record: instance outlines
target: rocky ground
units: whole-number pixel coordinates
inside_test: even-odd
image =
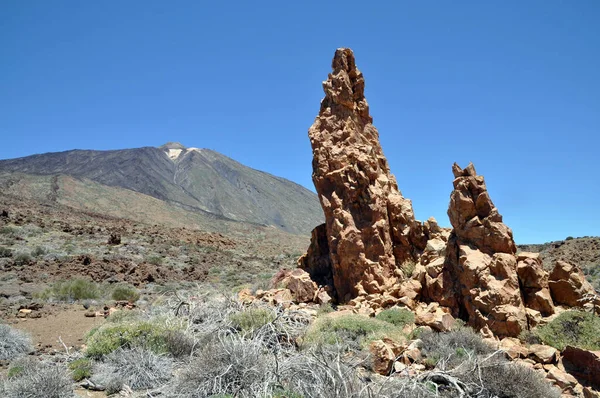
[[[581,267],[587,278],[598,291],[600,290],[600,237],[588,237],[569,237],[564,240],[541,244],[519,245],[519,250],[533,252],[538,252],[546,268],[550,268],[557,260],[567,261],[576,264]]]

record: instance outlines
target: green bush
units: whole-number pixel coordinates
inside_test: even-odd
[[[560,350],[564,349],[567,345],[574,346],[589,350],[600,350],[600,318],[591,313],[587,313],[579,310],[571,310],[562,313],[546,325],[537,328],[535,332],[543,342]]]
[[[274,313],[268,309],[258,308],[250,308],[243,311],[231,314],[229,318],[233,326],[240,331],[244,333],[250,333],[273,321],[275,317]]]
[[[322,316],[335,311],[333,307],[330,303],[325,303],[327,304],[321,304],[317,310],[317,317]]]
[[[73,279],[73,280],[58,282],[38,295],[39,298],[45,299],[49,299],[51,298],[60,301],[73,301],[89,299],[96,299],[101,297],[99,286],[94,282],[83,279]]]
[[[0,247],[0,258],[8,258],[12,256],[12,250],[8,248],[1,246]]]
[[[111,296],[113,300],[122,301],[126,300],[131,303],[136,302],[140,297],[139,293],[135,287],[128,285],[117,285],[113,290]]]
[[[159,256],[151,256],[146,259],[147,264],[148,263],[154,265],[162,265],[163,263],[163,258]]]
[[[20,252],[14,255],[14,263],[17,265],[25,265],[29,264],[32,259],[30,253],[26,252]]]
[[[382,311],[376,315],[376,318],[402,328],[407,325],[413,324],[415,320],[415,316],[413,312],[407,309],[403,308],[391,308]]]
[[[308,330],[305,336],[305,341],[310,344],[333,344],[344,343],[348,344],[350,348],[359,349],[365,348],[372,341],[386,337],[398,341],[403,340],[405,337],[402,332],[402,328],[396,326],[388,322],[378,319],[360,315],[351,314],[333,317],[327,316],[317,319]]]
[[[165,353],[168,351],[167,336],[176,327],[168,327],[162,323],[157,321],[138,321],[127,323],[118,324],[112,323],[107,323],[89,333],[86,340],[87,344],[86,356],[93,358],[100,358],[109,354],[119,348],[143,347],[156,353]]]
[[[90,359],[86,358],[81,358],[69,363],[68,366],[72,373],[72,377],[74,381],[80,381],[86,378],[88,378],[92,376],[93,363]]]
[[[34,257],[39,257],[44,255],[48,252],[47,251],[44,247],[38,246],[32,251],[31,255]]]

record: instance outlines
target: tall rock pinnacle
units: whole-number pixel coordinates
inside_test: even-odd
[[[311,273],[314,268],[315,253],[329,258],[334,288],[340,301],[346,301],[359,295],[382,292],[395,283],[402,274],[399,270],[403,263],[416,261],[418,250],[423,250],[426,243],[421,224],[415,219],[411,202],[402,196],[382,150],[377,129],[373,126],[368,104],[364,95],[364,79],[362,73],[357,69],[353,52],[349,49],[341,48],[336,50],[332,65],[333,70],[323,84],[325,96],[321,103],[320,113],[308,132],[313,152],[313,179],[326,219],[326,227],[313,232],[313,247],[319,242],[301,261],[301,265]],[[323,245],[324,238],[318,232],[326,234],[327,245]],[[320,261],[319,271],[322,275],[324,261]]]

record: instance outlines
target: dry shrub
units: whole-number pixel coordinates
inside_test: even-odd
[[[4,384],[0,390],[2,397],[9,398],[74,398],[72,380],[67,370],[63,365],[36,362],[35,360],[27,360],[18,365],[20,369],[9,379]]]
[[[32,350],[31,338],[24,332],[4,324],[0,324],[0,360],[11,360],[15,358],[26,354]]]

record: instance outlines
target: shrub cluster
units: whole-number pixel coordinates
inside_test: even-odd
[[[11,377],[6,380],[0,388],[0,396],[8,398],[74,398],[72,381],[66,368],[59,364],[55,364],[40,362],[33,360],[26,360],[12,367]]]
[[[48,300],[49,299],[53,299],[59,301],[73,302],[74,301],[90,299],[97,299],[101,297],[101,291],[97,283],[84,279],[74,279],[55,283],[49,288],[37,295],[40,298]]]
[[[546,325],[537,328],[535,333],[543,342],[556,348],[562,350],[568,345],[574,346],[590,350],[600,350],[600,317],[593,314],[577,310],[570,310],[562,313]]]
[[[305,342],[312,344],[326,344],[330,345],[343,344],[347,344],[350,349],[357,350],[364,349],[372,341],[386,337],[391,339],[400,341],[405,339],[402,328],[390,322],[375,318],[372,318],[360,315],[351,314],[341,316],[331,317],[327,316],[318,318],[308,330],[305,337]]]

